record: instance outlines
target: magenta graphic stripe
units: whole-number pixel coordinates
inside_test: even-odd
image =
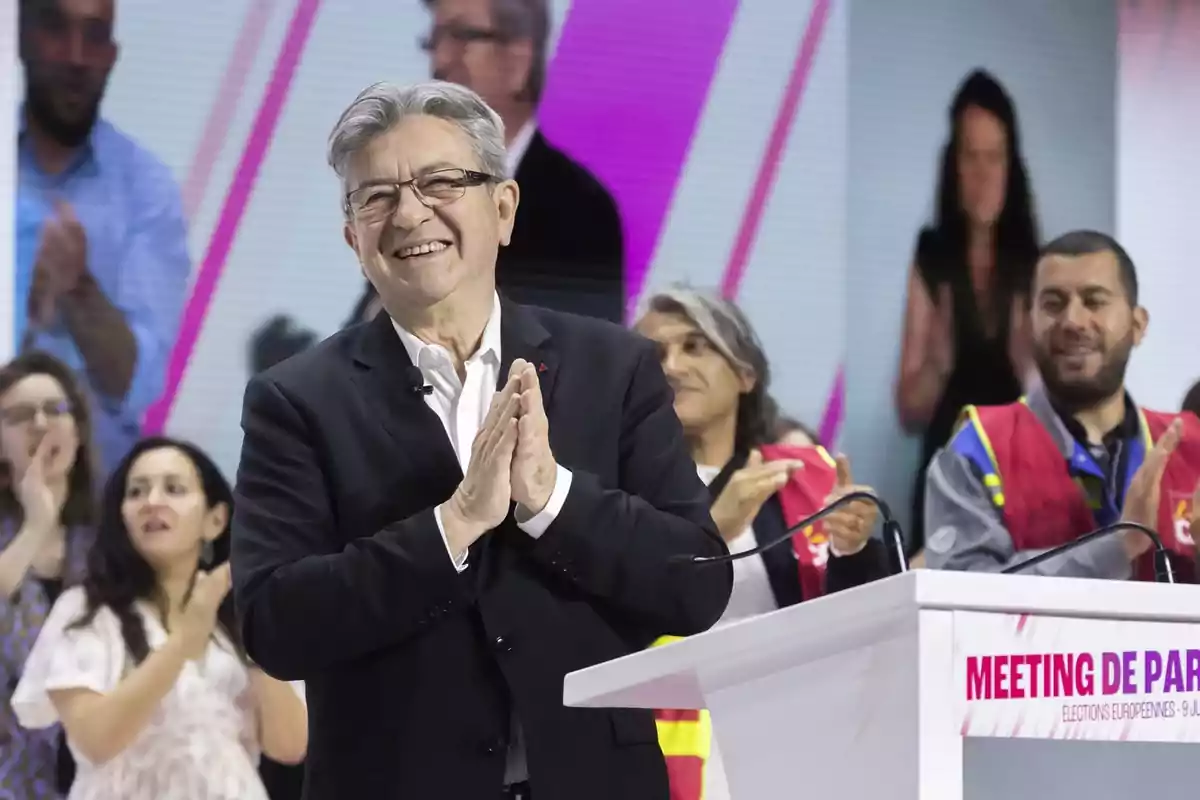
[[[608,189],[618,206],[623,224],[627,297],[636,302],[703,109],[737,6],[737,0],[575,0],[564,23],[539,111],[539,123],[547,138],[589,169]]]
[[[830,0],[813,0],[811,12],[768,141],[723,277],[721,291],[726,298],[736,298],[761,221],[776,178],[789,133],[811,72],[817,50],[830,10]]]
[[[215,163],[226,141],[231,123],[240,101],[245,79],[258,55],[276,0],[253,0],[243,22],[192,161],[182,192],[182,197],[185,219],[191,220],[205,196]]]
[[[845,385],[844,366],[840,366],[836,374],[834,384],[822,416],[818,432],[821,443],[829,448],[835,448],[844,417],[845,399]]]
[[[162,430],[180,388],[187,365],[200,334],[205,316],[212,300],[262,165],[267,153],[320,5],[320,0],[298,0],[294,13],[219,217],[217,224],[200,267],[191,296],[185,308],[179,335],[168,366],[164,394],[147,413],[144,428],[149,435]]]

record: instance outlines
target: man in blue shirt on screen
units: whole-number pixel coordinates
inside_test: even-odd
[[[118,47],[113,39],[113,0],[20,0],[20,52],[27,90],[20,114],[18,146],[18,243],[36,241],[34,246],[17,247],[27,254],[17,262],[18,343],[24,348],[48,351],[78,370],[87,385],[94,405],[96,442],[106,471],[114,465],[138,437],[142,414],[161,392],[168,358],[176,335],[190,273],[185,227],[178,188],[167,166],[98,115]]]

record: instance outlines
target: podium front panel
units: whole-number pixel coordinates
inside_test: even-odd
[[[963,738],[963,800],[1060,800],[1064,797],[1107,799],[1173,796],[1184,788],[1200,786],[1200,760],[1195,757],[1200,735],[1200,623],[1168,622],[955,611],[954,615],[954,719]]]
[[[1200,743],[1200,624],[1059,617],[958,611],[954,613],[955,717],[964,736],[1090,741]]]

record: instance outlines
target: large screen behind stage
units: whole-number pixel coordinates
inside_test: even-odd
[[[1111,230],[1116,226],[1118,6],[1106,0],[980,2],[861,0],[497,0],[498,17],[490,16],[491,0],[212,0],[199,4],[117,0],[112,38],[118,48],[100,115],[143,154],[157,206],[127,198],[79,210],[94,258],[118,273],[128,262],[117,232],[148,231],[174,260],[168,271],[141,266],[124,287],[144,305],[164,297],[156,324],[168,338],[160,363],[161,400],[145,408],[145,425],[198,440],[230,473],[237,464],[241,392],[252,370],[339,328],[363,312],[365,281],[342,235],[339,183],[324,162],[327,135],[342,110],[363,87],[378,80],[411,83],[440,73],[495,97],[537,84],[534,120],[514,168],[529,208],[555,206],[572,227],[562,246],[517,289],[529,297],[627,319],[646,291],[679,280],[722,289],[746,307],[772,358],[776,393],[787,410],[856,454],[856,471],[902,505],[911,475],[890,398],[907,270],[918,230],[930,217],[948,104],[962,78],[979,66],[995,74],[1014,98],[1043,234],[1083,224]],[[61,212],[50,192],[21,173],[18,213],[1,203],[0,244],[12,241],[0,340],[6,354],[30,338],[29,273],[45,224]],[[70,22],[39,30],[33,40],[44,54],[100,54],[97,29]],[[1193,68],[1200,39],[1182,4],[1137,2],[1139,30],[1191,31]],[[0,79],[0,96],[19,111],[25,91],[19,70]],[[0,157],[0,177],[15,187],[25,143]],[[14,3],[5,5],[0,55],[17,48]],[[108,146],[95,148],[97,180],[113,173]],[[1185,378],[1153,374],[1164,395],[1185,389]],[[189,278],[177,294],[164,274],[182,261]],[[1181,83],[1164,76],[1121,87],[1167,86]],[[161,221],[172,202],[181,221],[177,231]],[[1186,142],[1154,142],[1158,155]]]

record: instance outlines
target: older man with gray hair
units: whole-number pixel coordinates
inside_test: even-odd
[[[506,177],[503,121],[477,94],[454,84],[435,82],[405,87],[377,83],[360,94],[340,118],[330,138],[329,161],[342,182],[345,238],[380,297],[385,312],[255,376],[246,390],[232,551],[234,590],[247,651],[269,674],[306,681],[311,723],[305,797],[409,797],[666,800],[667,776],[650,711],[563,708],[560,695],[564,674],[644,648],[664,634],[685,635],[707,629],[721,616],[731,593],[729,566],[700,570],[671,565],[670,556],[724,554],[652,344],[614,324],[502,301],[495,288],[497,250],[511,238],[520,198],[518,185]]]

